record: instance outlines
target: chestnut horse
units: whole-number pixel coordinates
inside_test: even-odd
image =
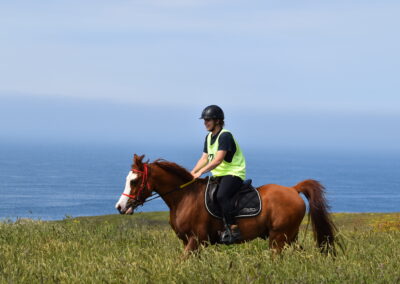
[[[153,163],[143,162],[144,155],[140,156],[135,155],[132,170],[128,175],[124,192],[115,206],[121,214],[132,214],[135,208],[145,202],[154,192],[159,194],[168,206],[170,210],[170,224],[177,235],[184,243],[186,253],[197,250],[200,245],[214,244],[219,243],[219,232],[224,230],[222,221],[212,216],[207,212],[204,202],[207,179],[198,179],[192,182],[192,175],[184,168],[174,163],[156,159]],[[328,251],[334,252],[335,232],[335,227],[331,220],[327,210],[328,206],[324,196],[324,187],[318,182],[314,180],[305,180],[292,187],[288,187],[272,184],[264,185],[257,188],[262,201],[262,210],[258,216],[247,218],[238,218],[237,222],[244,242],[260,237],[265,239],[269,238],[270,248],[277,252],[281,251],[285,244],[291,244],[297,239],[299,228],[306,211],[306,205],[298,193],[303,193],[309,201],[310,212],[313,230],[318,245],[324,253]]]

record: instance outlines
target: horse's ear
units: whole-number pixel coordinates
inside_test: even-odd
[[[134,154],[134,156],[132,168],[134,167],[139,170],[143,170],[143,158],[146,156],[144,155],[139,156],[136,154]]]

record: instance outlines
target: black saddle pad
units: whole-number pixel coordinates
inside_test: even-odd
[[[257,216],[261,211],[262,206],[261,199],[259,193],[251,184],[251,180],[246,180],[240,190],[236,194],[233,198],[235,205],[234,214],[236,218]],[[217,218],[222,219],[222,215],[218,203],[216,199],[216,193],[218,189],[219,182],[219,178],[210,178],[205,192],[205,205],[208,212],[213,216]]]

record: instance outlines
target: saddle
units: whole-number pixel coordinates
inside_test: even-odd
[[[259,193],[252,185],[252,180],[245,180],[241,188],[234,196],[232,200],[234,203],[234,214],[235,218],[252,217],[257,216],[261,212],[262,206],[261,199]],[[205,205],[207,210],[212,216],[222,220],[222,214],[216,198],[216,194],[219,186],[219,178],[211,177],[208,182],[205,193]]]

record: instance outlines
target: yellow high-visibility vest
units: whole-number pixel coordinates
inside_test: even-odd
[[[244,156],[238,144],[233,137],[236,147],[236,151],[231,162],[229,163],[223,160],[223,162],[210,172],[215,176],[219,176],[232,175],[240,177],[244,181],[246,177],[246,164]],[[212,135],[211,131],[207,137],[207,141],[208,161],[211,162],[215,157],[217,153],[219,144],[219,138],[222,133],[231,132],[225,129],[222,129],[217,138],[214,144],[211,145],[211,139]]]

